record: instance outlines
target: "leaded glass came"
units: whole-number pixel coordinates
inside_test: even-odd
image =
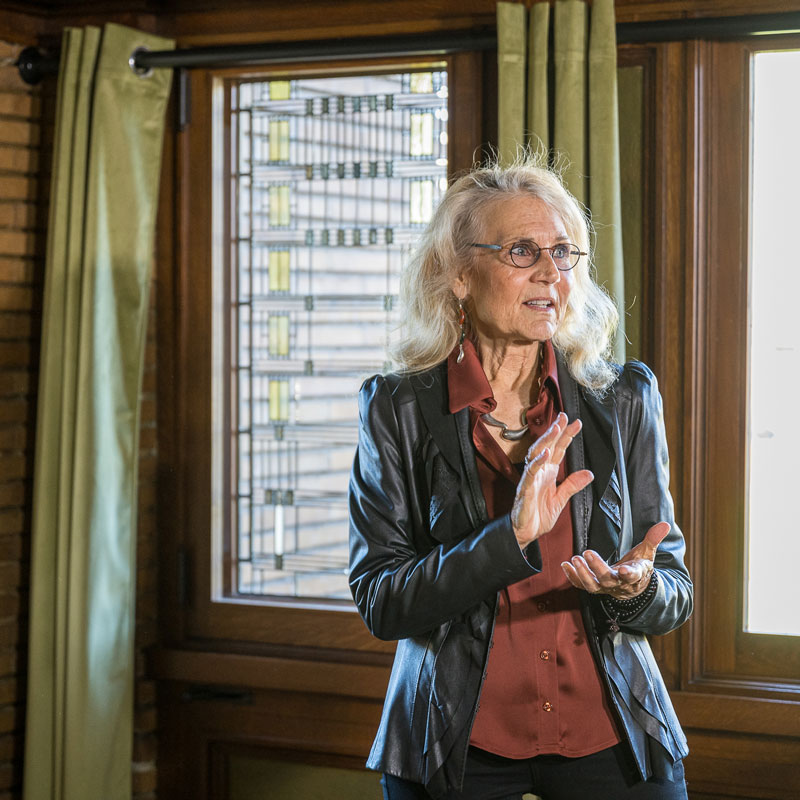
[[[357,392],[365,376],[388,369],[386,349],[396,318],[399,272],[416,237],[429,219],[447,184],[447,75],[443,70],[400,74],[235,82],[230,91],[230,308],[224,336],[230,358],[231,382],[227,412],[234,434],[230,467],[234,523],[229,540],[235,574],[231,594],[349,598],[346,576],[348,531],[346,489],[357,437]]]

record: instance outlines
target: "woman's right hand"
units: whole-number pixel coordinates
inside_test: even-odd
[[[554,423],[530,448],[525,460],[526,464],[516,494],[511,513],[512,526],[518,542],[522,549],[552,529],[566,504],[573,495],[587,486],[595,478],[589,470],[582,470],[568,475],[560,485],[556,484],[559,467],[568,447],[581,428],[581,422],[577,419],[568,425],[566,414],[560,413]]]

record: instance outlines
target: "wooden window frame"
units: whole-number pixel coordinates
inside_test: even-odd
[[[687,539],[687,563],[695,583],[695,612],[688,624],[668,635],[650,640],[690,745],[685,771],[693,797],[785,798],[798,789],[797,763],[800,756],[800,696],[796,665],[800,639],[742,633],[745,537],[745,442],[743,437],[747,378],[746,327],[731,326],[731,308],[741,316],[746,310],[749,126],[749,60],[752,50],[798,46],[798,37],[758,39],[747,42],[675,42],[620,47],[620,63],[643,65],[645,90],[644,241],[642,287],[644,306],[641,353],[658,376],[663,397],[676,513]]]
[[[284,68],[196,70],[187,75],[191,99],[191,121],[174,139],[173,173],[168,179],[174,190],[175,218],[162,222],[162,259],[174,272],[161,271],[166,285],[160,297],[171,325],[162,327],[162,341],[168,342],[168,353],[163,353],[160,391],[166,408],[161,451],[162,505],[166,536],[162,536],[161,604],[176,613],[162,614],[162,640],[166,646],[281,657],[348,658],[386,663],[395,646],[371,637],[350,601],[275,597],[218,599],[223,589],[211,566],[222,559],[229,569],[230,553],[212,541],[212,495],[216,478],[211,454],[212,440],[222,441],[226,431],[213,430],[212,375],[215,371],[211,321],[214,314],[223,314],[214,275],[214,250],[224,247],[225,230],[212,231],[211,221],[214,216],[212,186],[223,174],[213,158],[213,126],[223,138],[228,138],[227,118],[214,118],[215,93],[226,79],[247,77],[273,79],[296,75],[362,74],[366,72],[445,67],[448,72],[449,119],[448,168],[451,175],[470,167],[483,142],[484,116],[482,101],[484,54],[462,53],[426,58],[387,58],[331,64],[295,64]],[[163,657],[172,664],[180,660],[168,653]]]
[[[749,633],[744,630],[745,588],[745,557],[747,526],[747,439],[749,366],[748,297],[750,274],[751,75],[753,54],[764,49],[800,49],[800,37],[782,37],[778,40],[708,43],[700,52],[706,68],[701,71],[702,149],[704,183],[699,184],[700,217],[697,266],[698,318],[696,361],[697,389],[697,419],[703,430],[693,453],[699,468],[696,491],[705,501],[699,511],[704,537],[695,572],[698,588],[698,624],[694,626],[692,646],[692,683],[708,690],[800,701],[800,637]]]

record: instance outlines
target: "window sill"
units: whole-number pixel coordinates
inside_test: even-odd
[[[148,673],[158,681],[174,681],[210,685],[220,685],[258,690],[272,690],[317,693],[380,700],[384,698],[389,677],[391,656],[380,657],[387,663],[366,663],[323,660],[310,656],[295,658],[266,655],[252,655],[172,648],[158,648],[149,654]]]

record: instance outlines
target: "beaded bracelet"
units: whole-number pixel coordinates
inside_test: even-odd
[[[601,604],[608,619],[611,632],[617,632],[620,628],[620,623],[626,623],[631,621],[649,605],[655,597],[658,587],[658,573],[654,570],[651,575],[649,582],[645,590],[635,597],[625,600],[621,600],[606,596],[601,598]]]

